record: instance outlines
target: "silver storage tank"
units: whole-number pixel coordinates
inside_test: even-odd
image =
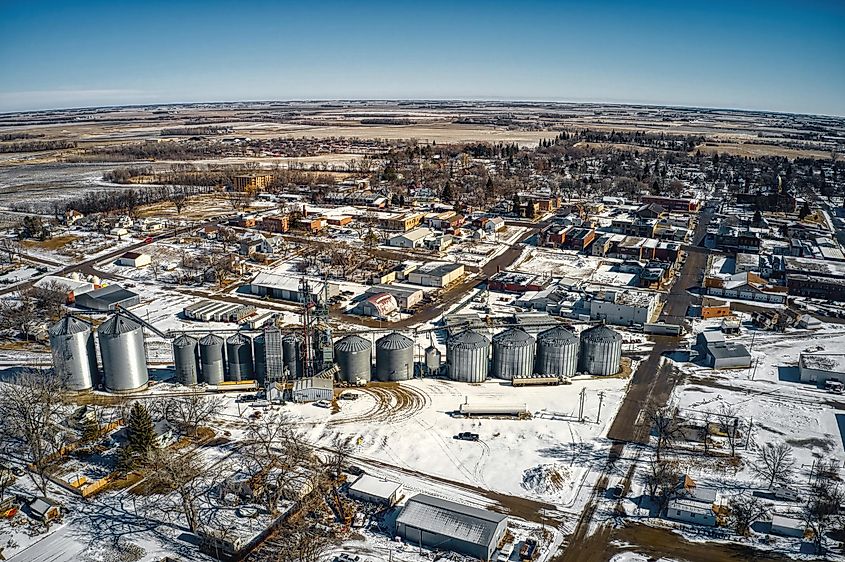
[[[119,393],[136,391],[145,388],[149,381],[144,342],[144,335],[142,326],[134,320],[118,314],[114,314],[99,326],[97,331],[103,367],[104,387],[107,391]]]
[[[602,324],[583,331],[580,335],[580,348],[579,371],[594,375],[612,375],[618,373],[621,367],[622,337],[619,333]]]
[[[195,338],[182,334],[173,340],[172,344],[174,357],[175,371],[176,380],[181,384],[186,385],[196,385],[200,379],[199,374],[200,370],[199,365],[198,342]]]
[[[527,376],[532,374],[534,365],[535,338],[522,329],[512,328],[499,333],[493,337],[493,347],[492,376],[501,379],[511,380],[515,376]]]
[[[302,339],[299,335],[293,334],[286,334],[282,340],[282,347],[284,360],[284,364],[288,371],[288,376],[292,378],[301,378],[303,375],[303,364],[301,348],[302,344]]]
[[[254,376],[253,355],[251,338],[241,333],[237,333],[226,339],[226,354],[228,362],[228,375],[227,380],[234,381],[251,380]]]
[[[425,361],[425,365],[429,374],[434,375],[440,374],[439,373],[442,361],[442,355],[438,348],[432,345],[427,348],[424,353]]]
[[[536,355],[535,372],[542,375],[553,375],[571,377],[576,373],[578,364],[579,339],[574,333],[562,326],[556,326],[538,334],[536,341]]]
[[[375,380],[380,381],[403,381],[413,378],[414,370],[414,343],[412,339],[397,332],[393,332],[375,341],[376,357],[376,369]]]
[[[90,324],[82,320],[68,315],[49,328],[48,332],[53,361],[54,370],[62,380],[65,387],[69,390],[77,392],[91,390],[99,384],[99,380],[94,339]]]
[[[208,334],[199,341],[202,375],[202,382],[212,385],[216,385],[225,381],[224,341],[223,338],[214,334]]]
[[[447,364],[449,376],[452,380],[463,382],[482,382],[487,379],[490,351],[490,341],[484,336],[472,330],[467,330],[450,337],[447,341]]]
[[[265,337],[262,333],[253,339],[253,352],[255,364],[254,374],[255,378],[260,384],[264,383],[266,376]]]
[[[340,368],[339,379],[353,385],[359,382],[369,382],[371,377],[372,361],[372,347],[371,342],[357,335],[349,335],[337,341],[334,346],[335,361]]]

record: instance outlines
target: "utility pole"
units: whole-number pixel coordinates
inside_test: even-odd
[[[583,415],[585,399],[586,390],[587,389],[583,388],[579,394],[580,398],[579,413],[579,421],[582,422],[584,421],[584,415]]]
[[[598,393],[599,401],[597,419],[596,423],[600,423],[601,415],[601,411],[603,400],[605,395],[605,391],[601,391]]]

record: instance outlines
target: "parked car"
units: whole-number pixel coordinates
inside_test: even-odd
[[[321,400],[314,402],[314,405],[318,407],[325,408],[331,408],[331,402],[327,400]]]
[[[455,439],[469,441],[479,441],[479,435],[475,433],[467,432],[462,432],[454,436]]]
[[[366,472],[361,468],[359,467],[354,465],[350,465],[347,469],[346,471],[350,474],[355,476],[359,476],[364,474]]]
[[[351,392],[345,392],[340,395],[339,398],[343,400],[356,400],[359,398],[359,394]]]

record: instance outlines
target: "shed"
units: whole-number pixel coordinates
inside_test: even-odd
[[[770,533],[781,536],[803,538],[806,530],[806,522],[802,519],[786,515],[774,514],[772,517]]]
[[[801,353],[799,360],[799,377],[802,382],[812,382],[822,386],[829,380],[833,380],[845,383],[845,354],[841,353]]]
[[[423,494],[418,494],[411,498],[404,507],[396,521],[396,534],[411,545],[451,551],[486,561],[490,560],[507,528],[508,517],[502,514],[463,505]]]
[[[463,264],[447,262],[431,262],[421,266],[408,274],[408,281],[413,284],[424,286],[439,287],[445,287],[463,277],[465,272]]]
[[[58,503],[45,497],[37,497],[28,506],[30,513],[33,518],[45,523],[50,521],[60,516],[61,512],[61,508]]]
[[[117,259],[117,264],[122,266],[139,267],[143,267],[151,264],[151,256],[148,254],[130,251],[125,253]]]
[[[306,378],[298,379],[293,382],[292,395],[292,400],[299,403],[312,402],[323,400],[333,400],[333,380],[319,377]]]
[[[710,366],[714,369],[731,369],[750,368],[752,361],[752,356],[744,345],[733,343],[719,343],[710,345],[706,349],[707,360]]]
[[[93,310],[105,312],[112,311],[117,307],[125,308],[140,304],[140,298],[138,294],[125,289],[118,285],[110,285],[76,296],[75,302],[77,306]]]
[[[348,492],[351,497],[358,500],[390,507],[396,504],[402,496],[403,488],[401,484],[393,481],[379,479],[365,474],[360,477],[349,487]]]

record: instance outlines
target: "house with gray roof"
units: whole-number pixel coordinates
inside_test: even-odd
[[[410,545],[425,547],[434,550],[447,550],[486,561],[491,559],[506,530],[508,520],[506,515],[462,505],[423,494],[418,494],[411,498],[403,508],[396,522],[396,534]]]

